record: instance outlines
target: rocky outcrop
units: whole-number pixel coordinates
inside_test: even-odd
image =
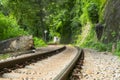
[[[119,32],[120,28],[120,0],[108,0],[107,3],[105,10],[104,21],[105,19],[105,24],[104,37],[104,41],[105,43],[116,42],[120,40],[120,30]]]
[[[14,52],[19,51],[23,51],[31,49],[34,45],[33,38],[32,36],[19,36],[21,37],[13,38],[6,40],[0,42],[0,53]]]

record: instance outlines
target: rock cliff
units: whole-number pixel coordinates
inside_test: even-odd
[[[105,6],[105,11],[104,18],[105,22],[104,35],[104,39],[103,40],[105,43],[116,42],[120,40],[120,0],[108,0],[107,3],[106,8]]]

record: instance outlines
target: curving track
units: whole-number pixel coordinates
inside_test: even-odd
[[[20,58],[14,59],[4,62],[0,63],[1,76],[0,80],[66,80],[70,72],[73,68],[78,60],[79,58],[79,61],[82,57],[83,59],[82,51],[81,49],[69,46],[63,47],[59,48],[59,49],[48,52],[43,53],[39,54],[39,53],[34,54]],[[39,58],[41,57],[42,59]],[[62,51],[63,50],[65,51]],[[35,63],[32,63],[33,62]],[[16,65],[13,65],[14,64]]]

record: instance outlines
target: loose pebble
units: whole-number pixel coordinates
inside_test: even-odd
[[[83,68],[78,70],[82,73],[78,76],[82,76],[77,80],[120,80],[120,58],[117,56],[107,53],[99,52],[91,50],[85,49],[84,48],[85,56],[84,63],[82,67]],[[72,79],[70,76],[70,80],[75,80],[74,77]],[[70,75],[72,76],[74,75]]]

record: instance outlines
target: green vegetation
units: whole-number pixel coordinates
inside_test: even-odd
[[[10,57],[10,54],[0,54],[0,60],[4,59],[8,59],[6,58]]]
[[[35,47],[39,47],[46,46],[46,44],[42,39],[35,37],[34,38],[34,43]]]
[[[95,29],[95,24],[99,22],[102,23],[103,23],[103,13],[104,5],[106,1],[107,0],[98,0],[100,1],[96,0],[87,1],[89,0],[87,0],[82,2],[84,3],[82,10],[83,13],[82,14],[80,17],[80,19],[82,26],[82,31],[80,35],[79,34],[78,38],[76,42],[76,46],[77,45],[81,47],[84,47],[97,49],[101,51],[105,51],[109,49],[105,48],[108,46],[106,45],[100,41],[98,41],[96,36]]]
[[[12,17],[14,16],[7,17],[9,16],[4,16],[1,12],[0,15],[0,40],[2,40],[14,37],[22,35],[26,35],[28,33],[26,32],[21,28],[19,26],[16,22],[16,20]]]
[[[95,29],[95,24],[100,23],[101,23],[104,25],[106,25],[104,18],[105,7],[107,2],[107,0],[59,0],[61,1],[57,0],[0,0],[0,40],[8,39],[9,38],[24,35],[33,35],[34,37],[34,42],[36,47],[44,46],[46,45],[46,41],[48,42],[52,42],[54,36],[58,36],[60,39],[60,43],[65,44],[71,44],[76,45],[80,47],[84,47],[97,49],[101,51],[111,51],[112,49],[112,42],[108,44],[102,43],[104,42],[103,39],[108,39],[109,37],[110,36],[103,35],[100,41],[98,41],[96,36]],[[119,51],[119,43],[120,45],[119,41],[115,51],[117,53],[115,54],[120,54]],[[117,35],[114,30],[110,35],[111,35],[114,37]],[[47,29],[47,33],[43,32]]]
[[[115,55],[116,55],[120,56],[120,40],[118,43],[117,41],[117,46],[115,50]]]

